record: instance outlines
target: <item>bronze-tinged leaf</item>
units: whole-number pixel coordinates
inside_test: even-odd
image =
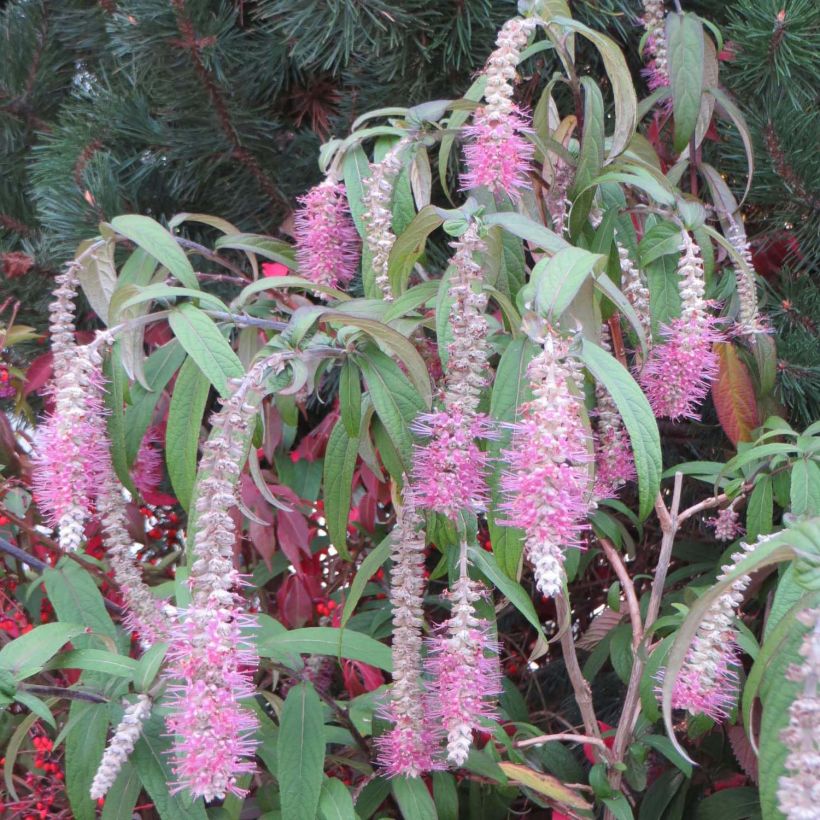
[[[750,441],[752,431],[760,424],[753,382],[747,368],[738,355],[736,348],[730,343],[719,343],[714,347],[719,358],[719,368],[717,377],[712,386],[712,396],[721,426],[733,444],[743,441]]]
[[[592,805],[582,796],[562,783],[553,776],[532,769],[526,766],[509,762],[502,762],[498,764],[510,780],[535,791],[558,804],[575,809],[584,810],[592,809]]]

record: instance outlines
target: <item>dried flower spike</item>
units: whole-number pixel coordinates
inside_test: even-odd
[[[804,663],[790,669],[788,675],[789,679],[802,685],[802,689],[789,708],[789,724],[781,734],[781,739],[789,752],[784,763],[788,774],[779,778],[777,795],[779,808],[788,820],[812,820],[818,817],[818,785],[820,781],[820,697],[817,692],[820,681],[820,610],[814,609],[799,614],[798,618],[809,629],[799,650]]]
[[[664,0],[643,0],[644,13],[643,22],[647,35],[643,53],[649,58],[646,68],[642,72],[646,78],[650,92],[670,84],[665,26],[666,10]]]
[[[393,632],[392,645],[393,667],[393,683],[390,689],[390,699],[383,711],[383,716],[394,724],[391,730],[378,739],[380,765],[387,776],[403,776],[415,777],[440,766],[433,757],[438,741],[425,716],[422,682],[422,657],[423,597],[425,588],[424,565],[425,538],[421,518],[409,499],[397,513],[397,523],[393,533],[391,585],[390,599],[393,611]]]
[[[640,374],[640,382],[656,415],[676,420],[682,418],[699,419],[697,409],[708,392],[718,370],[718,360],[713,348],[714,343],[721,341],[723,337],[716,327],[716,319],[708,313],[704,295],[703,263],[697,245],[684,230],[682,234],[681,257],[678,268],[682,310],[681,316],[662,329],[663,343],[652,348],[649,357]]]
[[[365,239],[371,256],[371,263],[376,286],[384,301],[392,301],[394,297],[389,280],[389,256],[396,239],[392,226],[392,202],[395,184],[401,170],[401,155],[411,142],[406,136],[397,142],[380,162],[369,164],[369,175],[363,182],[362,200],[365,210],[362,216],[366,227]]]
[[[568,358],[568,344],[552,330],[548,330],[543,341],[543,349],[530,363],[527,371],[533,390],[533,399],[521,407],[521,420],[514,424],[511,448],[503,453],[508,469],[501,482],[504,495],[505,525],[522,528],[525,533],[525,554],[534,568],[536,584],[541,594],[550,597],[560,594],[565,578],[563,566],[565,549],[579,545],[589,507],[588,494],[588,436],[581,417],[582,407],[577,385],[578,369]]]
[[[144,723],[150,715],[151,707],[151,700],[147,695],[139,694],[135,702],[127,706],[123,717],[116,729],[105,751],[90,788],[90,797],[95,800],[105,797],[134,748],[139,737]]]
[[[726,238],[744,262],[743,265],[733,261],[739,305],[738,319],[736,327],[737,333],[749,335],[765,331],[766,327],[760,316],[757,295],[755,272],[751,250],[743,224],[734,217],[730,217],[728,227],[726,231]]]
[[[300,207],[295,216],[295,235],[299,268],[304,277],[315,284],[336,288],[346,286],[355,274],[360,259],[360,240],[349,211],[344,185],[328,178],[299,199]]]

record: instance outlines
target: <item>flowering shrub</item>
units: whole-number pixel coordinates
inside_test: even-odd
[[[496,48],[466,97],[364,114],[351,135],[323,145],[319,162],[328,179],[299,200],[294,246],[201,214],[180,214],[165,227],[144,215],[117,216],[68,263],[54,294],[46,412],[34,433],[7,425],[2,526],[7,642],[0,651],[7,808],[20,816],[127,817],[137,808],[163,817],[489,817],[551,809],[553,817],[817,816],[818,615],[820,601],[820,425],[798,432],[771,410],[775,346],[757,309],[755,281],[737,202],[721,174],[707,163],[706,135],[714,116],[728,117],[746,137],[744,119],[718,85],[717,32],[695,16],[646,2],[648,98],[639,102],[624,56],[611,40],[573,20],[563,2],[534,2],[500,30]],[[733,455],[679,463],[674,439],[700,421],[709,395]],[[547,52],[561,65],[532,111],[516,103],[516,83],[534,56]],[[210,226],[217,238],[208,248],[177,234],[187,220]],[[67,782],[64,792],[38,780],[46,752]],[[96,315],[94,333],[76,331],[80,289]],[[607,82],[582,73],[584,48],[599,52]],[[653,142],[639,127],[651,115]]]

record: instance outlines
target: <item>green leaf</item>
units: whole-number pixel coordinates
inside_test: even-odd
[[[423,400],[425,407],[429,408],[432,398],[429,373],[426,365],[415,346],[401,333],[380,321],[346,312],[340,309],[339,311],[325,311],[321,321],[342,321],[344,324],[359,328],[369,335],[383,352],[389,356],[395,356],[402,362],[413,385]]]
[[[151,389],[144,388],[141,384],[133,384],[130,392],[131,404],[125,411],[125,430],[126,452],[128,464],[133,463],[144,435],[151,422],[155,408],[164,389],[185,358],[186,352],[175,338],[152,353],[145,362],[146,380]]]
[[[75,621],[83,624],[93,632],[113,638],[117,638],[117,630],[106,610],[101,593],[89,573],[83,567],[67,558],[62,558],[55,567],[45,569],[42,575],[48,597],[54,607],[60,621]],[[97,639],[89,635],[72,638],[75,648],[84,648]]]
[[[225,397],[230,395],[229,379],[244,377],[244,369],[238,357],[215,324],[206,314],[191,304],[183,304],[176,307],[169,316],[169,323],[179,342],[221,395]]]
[[[351,360],[346,359],[341,368],[339,386],[339,395],[341,418],[348,435],[352,438],[358,439],[361,427],[362,403],[362,396],[360,371]]]
[[[577,236],[586,224],[595,193],[594,188],[587,187],[599,173],[604,161],[604,104],[600,89],[591,77],[583,76],[580,80],[584,93],[584,113],[581,145],[572,192],[573,203],[570,218],[570,229],[573,236]]]
[[[124,321],[137,315],[132,309],[153,301],[161,301],[171,305],[181,298],[192,298],[214,310],[227,311],[228,307],[222,300],[212,294],[188,288],[169,286],[163,283],[156,283],[141,287],[134,285],[126,286],[118,290],[111,304],[112,317],[116,316],[119,321]]]
[[[301,654],[312,654],[346,658],[361,661],[386,671],[392,671],[392,661],[390,648],[368,636],[350,629],[340,629],[329,627],[306,627],[267,637],[259,641],[258,652],[262,657],[287,658]]]
[[[794,462],[791,473],[791,489],[790,493],[791,513],[800,516],[815,516],[820,514],[820,467],[815,461],[804,458]]]
[[[127,381],[126,374],[120,362],[121,349],[121,341],[116,341],[112,348],[111,354],[104,361],[104,371],[109,387],[105,395],[106,407],[108,412],[107,425],[110,443],[111,460],[117,476],[122,483],[133,495],[137,494],[128,469],[125,428],[124,397]]]
[[[348,590],[340,622],[342,629],[346,625],[361,597],[367,584],[372,577],[387,560],[390,554],[391,546],[391,536],[387,535],[377,547],[370,552],[361,564]]]
[[[399,807],[402,817],[406,820],[437,820],[438,816],[436,811],[436,807],[424,782],[419,777],[411,778],[401,776],[393,778],[391,782],[392,793]]]
[[[137,770],[141,781],[154,804],[155,809],[162,820],[208,820],[202,799],[193,800],[186,792],[171,794],[168,787],[176,780],[171,770],[170,748],[171,743],[162,717],[155,713],[144,722],[141,736],[133,751],[131,761]]]
[[[199,285],[192,266],[186,255],[171,234],[157,222],[149,217],[135,214],[116,216],[111,221],[112,227],[119,233],[132,241],[142,248],[170,271],[178,281],[188,288],[199,290]]]
[[[773,528],[773,517],[774,509],[772,477],[764,474],[758,478],[750,495],[746,513],[746,521],[747,537],[750,543],[760,535],[771,533]]]
[[[189,357],[184,363],[177,376],[169,408],[165,440],[165,459],[169,477],[176,496],[183,508],[187,511],[190,506],[196,475],[199,444],[202,421],[210,390],[210,382],[193,358]]]
[[[535,291],[535,306],[540,315],[551,320],[556,320],[561,316],[575,298],[584,282],[593,271],[601,271],[606,263],[606,257],[600,254],[594,254],[580,248],[571,247],[560,251],[550,258],[540,260],[533,268],[530,285],[520,291],[526,301],[528,289],[534,285]]]
[[[513,580],[504,574],[496,562],[495,555],[470,547],[468,551],[472,562],[510,601],[536,630],[541,638],[546,640],[531,598],[517,581]]]
[[[549,229],[522,214],[507,212],[490,213],[482,217],[483,223],[487,225],[498,225],[508,232],[550,253],[555,253],[570,246],[568,242]]]
[[[138,662],[129,657],[104,650],[85,648],[74,650],[61,654],[49,664],[49,669],[76,669],[101,672],[109,676],[113,676],[132,680]]]
[[[95,704],[73,701],[69,710],[69,719],[74,725],[74,729],[67,734],[65,745],[65,774],[66,790],[75,820],[93,820],[96,816],[96,806],[89,796],[90,787],[104,752],[109,722],[109,709],[107,704]]]
[[[342,782],[335,778],[325,778],[322,785],[318,809],[318,813],[321,820],[355,820],[356,815],[351,794]]]
[[[620,47],[610,38],[571,18],[555,16],[551,21],[550,29],[553,23],[580,34],[594,44],[601,55],[613,91],[614,101],[615,123],[608,157],[610,161],[626,149],[635,131],[637,122],[637,100],[631,73]]]
[[[582,360],[595,379],[604,385],[617,407],[629,435],[633,451],[639,488],[639,517],[644,520],[651,512],[659,489],[662,469],[662,455],[656,419],[644,394],[627,370],[615,358],[585,338],[582,343]]]
[[[427,205],[418,212],[404,231],[399,234],[390,252],[388,272],[391,288],[396,295],[401,294],[406,290],[409,276],[418,260],[424,252],[427,240],[430,234],[442,224],[444,220],[437,208],[432,205]]]
[[[40,671],[43,667],[60,649],[63,645],[85,632],[85,627],[73,623],[56,622],[37,626],[29,632],[6,644],[0,651],[0,669],[12,674],[16,680],[21,680]]]
[[[704,73],[704,35],[702,21],[695,14],[669,13],[666,18],[666,34],[669,58],[668,64],[673,101],[674,125],[673,147],[676,152],[683,151],[694,132],[700,110]]]
[[[113,241],[100,242],[95,240],[89,244],[97,246],[82,256],[82,261],[77,269],[77,276],[83,291],[91,307],[105,325],[109,325],[109,308],[117,282],[117,274],[114,259],[115,245]]]
[[[146,694],[154,682],[164,660],[168,649],[168,645],[164,643],[156,643],[144,652],[138,662],[137,667],[134,673],[134,685],[135,691]]]
[[[349,301],[351,297],[341,291],[323,285],[317,284],[298,276],[283,276],[270,278],[266,277],[258,280],[246,286],[231,304],[235,307],[241,307],[248,301],[251,296],[266,290],[293,289],[299,289],[311,292],[316,291],[332,297],[339,301]]]
[[[634,816],[630,805],[626,798],[623,794],[618,794],[612,797],[605,797],[602,801],[617,820],[633,820]]]
[[[120,820],[133,817],[134,811],[142,786],[137,770],[130,761],[125,760],[114,783],[106,795],[102,813],[101,820]]]
[[[328,439],[324,461],[324,504],[326,525],[330,542],[344,559],[349,560],[350,556],[347,547],[347,527],[350,514],[353,475],[357,461],[359,438],[350,438],[343,423],[340,419],[334,427]]]
[[[410,426],[416,417],[426,410],[424,402],[394,361],[379,350],[369,348],[356,356],[356,360],[362,371],[376,412],[388,433],[400,457],[404,471],[408,472],[410,467],[413,442]]]
[[[508,424],[516,422],[520,405],[532,397],[527,371],[527,366],[537,351],[536,345],[527,338],[521,337],[511,341],[501,358],[497,370],[490,402],[490,416],[499,423],[499,438],[489,442],[488,451],[490,458],[491,469],[488,481],[492,498],[491,510],[498,510],[502,501],[500,483],[504,467],[500,452],[509,446],[511,434]],[[522,530],[498,525],[496,515],[492,512],[488,517],[491,545],[498,564],[510,578],[516,578],[523,549],[524,534]]]
[[[216,250],[228,249],[239,250],[249,253],[257,254],[266,258],[284,265],[293,270],[297,269],[293,247],[287,243],[267,236],[247,233],[222,236],[213,245]]]
[[[451,773],[442,771],[434,771],[432,775],[433,787],[433,796],[439,820],[458,820],[459,814],[459,806],[458,793],[454,777]]]
[[[644,735],[640,737],[640,742],[649,746],[659,752],[678,768],[688,779],[692,777],[693,768],[690,762],[685,759],[678,753],[669,739],[661,735]]]
[[[27,691],[21,689],[16,691],[14,698],[16,701],[24,706],[33,714],[55,729],[57,728],[56,722],[50,709],[44,701]]]
[[[750,787],[725,789],[709,796],[698,803],[695,815],[695,820],[759,820],[761,815],[757,789]],[[767,813],[766,817],[774,817]]]
[[[715,99],[719,107],[733,122],[739,132],[745,149],[748,166],[747,184],[740,205],[744,202],[750,190],[754,172],[754,148],[750,130],[741,111],[722,89],[715,87],[709,87],[708,91]]]
[[[279,784],[282,814],[290,820],[315,820],[319,803],[323,777],[325,746],[322,705],[311,683],[300,683],[289,690],[281,713],[278,743],[278,764],[277,777]]]

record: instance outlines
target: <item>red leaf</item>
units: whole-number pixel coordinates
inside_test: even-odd
[[[712,395],[720,423],[729,439],[736,445],[741,441],[751,441],[751,432],[760,424],[753,382],[747,368],[738,355],[736,348],[731,343],[720,343],[715,346],[719,359],[719,368],[717,377],[712,386]]]
[[[342,675],[345,688],[351,698],[376,689],[385,683],[382,671],[362,662],[345,659],[342,663]]]
[[[51,377],[53,370],[53,355],[49,352],[36,357],[29,366],[26,375],[26,380],[24,388],[24,395],[28,396],[33,392],[39,391],[48,381]]]
[[[307,522],[304,516],[296,511],[288,511],[280,510],[277,514],[277,533],[280,547],[291,563],[299,572],[301,558],[310,556],[309,535],[309,530]]]
[[[299,628],[311,620],[313,613],[313,597],[305,580],[298,575],[288,575],[277,592],[278,619],[289,629]]]

